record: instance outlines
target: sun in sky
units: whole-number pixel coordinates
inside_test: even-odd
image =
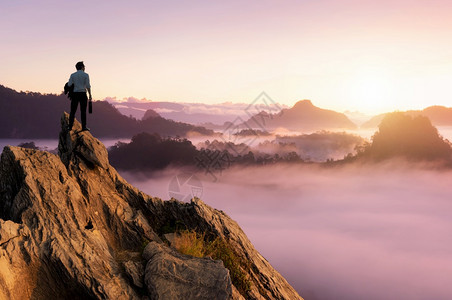
[[[353,72],[348,80],[348,84],[346,88],[349,89],[348,94],[350,95],[349,102],[350,106],[359,107],[367,112],[383,110],[391,110],[391,104],[394,100],[395,86],[395,79],[391,71],[387,68],[376,66],[364,66]]]

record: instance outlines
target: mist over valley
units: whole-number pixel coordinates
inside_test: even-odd
[[[215,183],[210,176],[196,173],[202,184],[202,193],[196,192],[206,203],[226,212],[239,223],[254,244],[276,269],[280,271],[305,299],[449,299],[452,289],[447,279],[452,275],[451,233],[452,192],[449,186],[452,179],[452,171],[440,171],[424,166],[398,161],[391,161],[381,165],[351,166],[329,169],[312,166],[293,166],[287,165],[256,167],[240,167],[224,170]],[[167,169],[150,177],[137,176],[132,173],[123,173],[126,179],[145,192],[165,199],[169,199],[170,181],[187,171],[179,169]],[[193,193],[191,185],[181,187],[182,194]]]

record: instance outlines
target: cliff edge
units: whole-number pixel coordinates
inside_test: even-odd
[[[103,144],[87,132],[80,132],[81,126],[77,121],[71,132],[65,130],[69,116],[65,113],[61,120],[62,131],[59,136],[58,156],[48,152],[9,146],[4,148],[0,163],[0,299],[275,299],[302,299],[287,282],[255,249],[237,223],[222,212],[208,206],[197,198],[190,203],[184,203],[173,200],[166,201],[144,194],[126,182],[109,163],[107,151]],[[183,228],[219,238],[232,247],[242,263],[249,285],[247,289],[239,291],[231,280],[230,272],[220,260],[193,257],[181,254],[171,247],[165,236],[176,230],[175,224],[182,224]]]

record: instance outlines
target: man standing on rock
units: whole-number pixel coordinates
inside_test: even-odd
[[[86,93],[87,90],[89,94],[89,101],[92,101],[91,89],[89,75],[83,71],[85,71],[85,66],[82,60],[76,64],[77,72],[71,74],[69,79],[68,86],[74,85],[73,96],[71,100],[71,106],[68,130],[69,131],[71,130],[74,122],[75,115],[77,107],[80,102],[81,119],[82,125],[82,131],[89,131],[89,128],[86,127],[86,112],[88,100]]]

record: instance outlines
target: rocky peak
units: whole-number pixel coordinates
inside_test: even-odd
[[[239,226],[224,213],[208,206],[198,199],[186,204],[175,200],[164,201],[144,194],[126,182],[108,162],[108,154],[104,145],[88,132],[81,132],[81,126],[77,121],[71,132],[65,131],[69,115],[63,114],[61,121],[62,129],[59,136],[58,155],[43,151],[6,146],[1,156],[0,170],[0,299],[220,299],[300,299],[299,295],[287,282],[255,249]],[[196,258],[178,253],[166,243],[165,234],[174,223],[183,224],[184,228],[219,237],[234,247],[234,251],[249,267],[246,274],[251,282],[250,288],[242,295],[237,291],[223,262],[205,258]]]
[[[295,104],[295,105],[291,108],[296,110],[303,109],[313,108],[314,106],[311,101],[312,100],[301,100],[296,103]]]
[[[142,116],[142,120],[145,120],[151,118],[161,117],[156,111],[152,109],[148,109],[145,113],[143,117]]]
[[[109,169],[108,153],[104,145],[92,136],[89,131],[83,131],[80,122],[75,122],[71,131],[66,130],[69,123],[69,115],[65,112],[61,120],[61,127],[62,129],[59,136],[58,154],[66,167],[70,167],[77,166],[82,161],[91,168],[98,166],[104,169]]]

